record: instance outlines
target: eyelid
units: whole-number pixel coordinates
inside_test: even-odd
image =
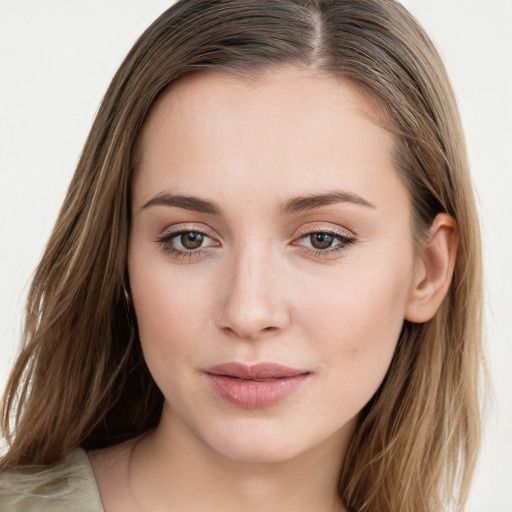
[[[351,231],[338,225],[334,228],[332,224],[324,225],[315,224],[314,226],[310,225],[302,226],[294,236],[291,245],[297,247],[306,255],[318,259],[330,260],[339,258],[343,252],[347,250],[357,242],[357,236]],[[318,233],[324,233],[338,239],[338,243],[327,248],[323,249],[319,249],[302,244],[300,241],[306,239],[310,236]]]
[[[155,242],[157,242],[164,254],[172,257],[177,260],[188,260],[200,258],[205,255],[210,254],[212,249],[222,246],[218,238],[209,227],[199,226],[197,224],[185,223],[181,223],[170,226],[166,229],[156,238]],[[193,249],[183,249],[174,246],[173,240],[181,234],[189,233],[194,232],[199,233],[210,239],[213,243]]]
[[[164,229],[158,237],[159,239],[171,235],[187,232],[198,232],[207,236],[219,242],[219,238],[213,230],[207,226],[199,224],[191,223],[181,223],[170,226]]]
[[[330,223],[314,223],[313,225],[309,224],[300,228],[296,233],[293,238],[295,239],[307,235],[314,233],[327,233],[348,238],[356,238],[358,234],[348,229],[337,225],[335,226]]]

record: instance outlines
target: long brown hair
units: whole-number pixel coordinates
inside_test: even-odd
[[[2,468],[57,462],[78,446],[88,449],[112,445],[142,433],[157,425],[164,400],[144,362],[138,337],[136,318],[129,299],[126,259],[130,222],[130,184],[135,142],[152,106],[162,91],[190,72],[215,69],[249,78],[262,71],[288,64],[322,70],[351,81],[376,99],[386,113],[387,126],[396,136],[395,164],[411,195],[414,230],[419,240],[439,212],[448,212],[458,223],[459,246],[452,287],[434,318],[423,324],[404,323],[393,362],[381,387],[359,415],[359,423],[340,468],[340,497],[350,511],[438,511],[451,499],[463,509],[481,437],[478,387],[481,364],[481,307],[482,295],[479,229],[460,120],[451,87],[439,55],[418,22],[394,0],[181,0],[159,17],[136,42],[113,79],[94,122],[57,221],[29,292],[23,345],[7,385],[3,403],[2,422],[9,449],[1,461]]]

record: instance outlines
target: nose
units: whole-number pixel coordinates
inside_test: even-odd
[[[278,257],[270,251],[259,249],[247,249],[238,251],[225,278],[225,287],[223,287],[222,298],[216,321],[217,326],[229,334],[248,340],[253,340],[281,332],[290,322],[290,312],[284,277],[278,262]]]

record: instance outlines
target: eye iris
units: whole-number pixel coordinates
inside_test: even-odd
[[[201,233],[195,232],[189,232],[183,233],[180,237],[180,241],[183,246],[188,249],[195,249],[200,247],[203,241],[204,237]]]
[[[314,248],[319,249],[324,249],[329,248],[332,244],[334,240],[333,236],[326,233],[315,233],[310,235],[311,237],[311,243]]]

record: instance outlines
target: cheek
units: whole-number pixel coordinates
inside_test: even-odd
[[[183,273],[173,271],[168,264],[157,262],[149,263],[151,259],[138,254],[132,254],[129,263],[130,283],[141,343],[147,364],[157,383],[168,375],[179,373],[200,349],[199,340],[204,339],[204,328],[208,313],[207,297],[198,288],[198,283],[189,281]]]
[[[303,304],[302,309],[305,313],[303,317],[302,327],[308,338],[316,340],[315,347],[318,359],[322,361],[332,377],[333,392],[343,395],[342,400],[354,413],[358,412],[377,390],[385,376],[391,362],[402,327],[409,288],[410,273],[406,267],[394,266],[388,271],[383,273],[383,266],[378,267],[379,271],[371,272],[367,267],[359,271],[352,266],[350,274],[338,280],[331,280],[327,288],[323,287],[323,293],[311,293],[307,304]],[[398,270],[404,268],[403,272]]]

